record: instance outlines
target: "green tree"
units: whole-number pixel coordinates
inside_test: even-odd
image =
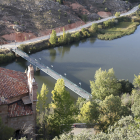
[[[54,112],[49,118],[49,122],[48,122],[51,127],[56,133],[56,135],[62,134],[64,132],[69,132],[71,129],[71,123],[72,125],[75,121],[75,115],[77,115],[77,109],[74,103],[70,97],[70,93],[69,92],[65,90],[64,80],[62,79],[58,79],[56,83],[53,91],[52,92],[52,103],[50,104],[50,108],[53,108]]]
[[[50,36],[49,42],[53,45],[55,45],[57,43],[57,39],[56,32],[55,30],[52,30],[52,32]]]
[[[140,88],[140,75],[136,76],[137,75],[134,75],[135,77],[133,81],[133,83],[135,87],[136,88]]]
[[[44,138],[42,139],[47,139],[49,136],[49,126],[47,120],[48,122],[48,117],[50,113],[49,109],[48,106],[49,108],[47,101],[47,95],[49,91],[48,90],[47,85],[46,85],[43,83],[40,93],[37,93],[37,100],[38,100],[36,108],[38,113],[37,116],[37,123],[39,127],[39,132],[37,133],[42,134],[44,135],[40,135]]]
[[[114,95],[118,95],[121,87],[121,84],[117,82],[117,78],[115,76],[113,68],[108,70],[109,71],[104,70],[106,71],[101,70],[101,67],[100,69],[96,71],[95,76],[95,83],[94,81],[90,81],[91,93],[93,96],[93,98],[97,98],[101,100],[104,100],[106,96],[108,96],[112,94]]]
[[[0,119],[0,140],[6,140],[13,136],[14,132],[14,129],[13,129],[9,127],[4,125],[1,118]]]
[[[38,100],[36,108],[38,113],[39,111],[40,113],[45,112],[46,109],[48,105],[47,102],[47,95],[49,91],[47,87],[48,86],[43,83],[40,93],[37,93],[37,100]]]
[[[121,79],[123,80],[119,80],[118,83],[122,84],[121,85],[120,93],[122,94],[123,93],[129,93],[129,95],[134,87],[134,85],[130,82],[127,80]]]
[[[120,12],[116,12],[115,15],[115,17],[119,17],[120,16]]]
[[[127,107],[123,106],[122,107],[122,103],[121,100],[119,96],[109,95],[111,96],[107,96],[101,103],[100,101],[100,109],[99,107],[100,111],[99,122],[101,122],[100,127],[103,131],[106,131],[109,125],[112,125],[117,121],[123,116],[125,116],[129,115],[130,111]]]
[[[97,23],[93,23],[90,28],[91,33],[92,32],[96,32],[98,28],[98,24]]]
[[[92,101],[89,101],[84,104],[83,105],[83,106],[80,110],[79,120],[82,122],[87,123],[92,123],[92,124],[96,122],[97,122],[97,120],[99,116],[99,108],[98,110],[99,105],[94,101],[90,102]]]
[[[79,97],[78,98],[76,102],[76,105],[79,111],[80,114],[80,111],[83,106],[87,101],[85,98]]]
[[[132,95],[133,100],[133,104],[131,108],[132,113],[134,114],[135,118],[140,119],[140,91],[138,90],[133,90]]]
[[[65,28],[63,28],[63,40],[67,39],[66,38]]]

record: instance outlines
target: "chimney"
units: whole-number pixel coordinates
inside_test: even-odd
[[[34,75],[34,70],[32,65],[30,63],[30,66],[28,66],[27,76],[28,80],[29,91],[29,95],[32,103],[36,102],[37,100],[37,92],[38,86],[35,80]]]

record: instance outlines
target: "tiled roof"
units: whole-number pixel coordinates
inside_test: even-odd
[[[31,115],[33,113],[32,109],[31,104],[25,105],[24,104],[22,100],[20,100],[16,102],[8,105],[8,117],[14,117],[27,115]]]
[[[16,71],[7,69],[0,67],[0,96],[2,96],[6,99],[14,97],[20,95],[24,94],[29,92],[27,82],[27,77],[26,73]]]

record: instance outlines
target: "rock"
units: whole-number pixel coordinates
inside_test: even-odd
[[[93,14],[90,14],[87,16],[89,20],[95,20],[100,18],[101,17],[97,14],[95,13],[91,13]]]
[[[26,28],[24,26],[14,25],[13,27],[14,31],[15,29],[17,32],[22,31]]]

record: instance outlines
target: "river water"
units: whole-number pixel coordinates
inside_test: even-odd
[[[94,79],[95,72],[100,68],[102,68],[102,70],[113,68],[115,72],[116,77],[119,79],[123,79],[127,80],[127,79],[131,82],[133,82],[134,76],[134,74],[138,75],[140,72],[140,26],[138,26],[138,27],[134,34],[117,39],[111,41],[107,41],[99,40],[95,38],[88,38],[70,45],[62,46],[50,49],[44,50],[30,55],[33,57],[49,67],[53,66],[53,70],[54,70],[63,76],[65,72],[66,73],[66,77],[73,82],[78,85],[79,85],[79,81],[81,83],[81,87],[90,92],[90,85],[89,81]],[[55,80],[43,72],[41,71],[39,72],[35,72],[35,78],[39,86],[38,90],[39,92],[43,83],[47,84],[47,86],[49,90],[48,98],[48,102],[52,101],[51,100],[51,92],[54,87],[56,80]],[[25,60],[21,58],[17,58],[16,60],[11,63],[5,64],[0,66],[5,68],[14,70],[24,72],[27,67],[30,63]],[[71,94],[71,97],[75,100],[77,99],[78,95],[77,95],[69,90]]]

